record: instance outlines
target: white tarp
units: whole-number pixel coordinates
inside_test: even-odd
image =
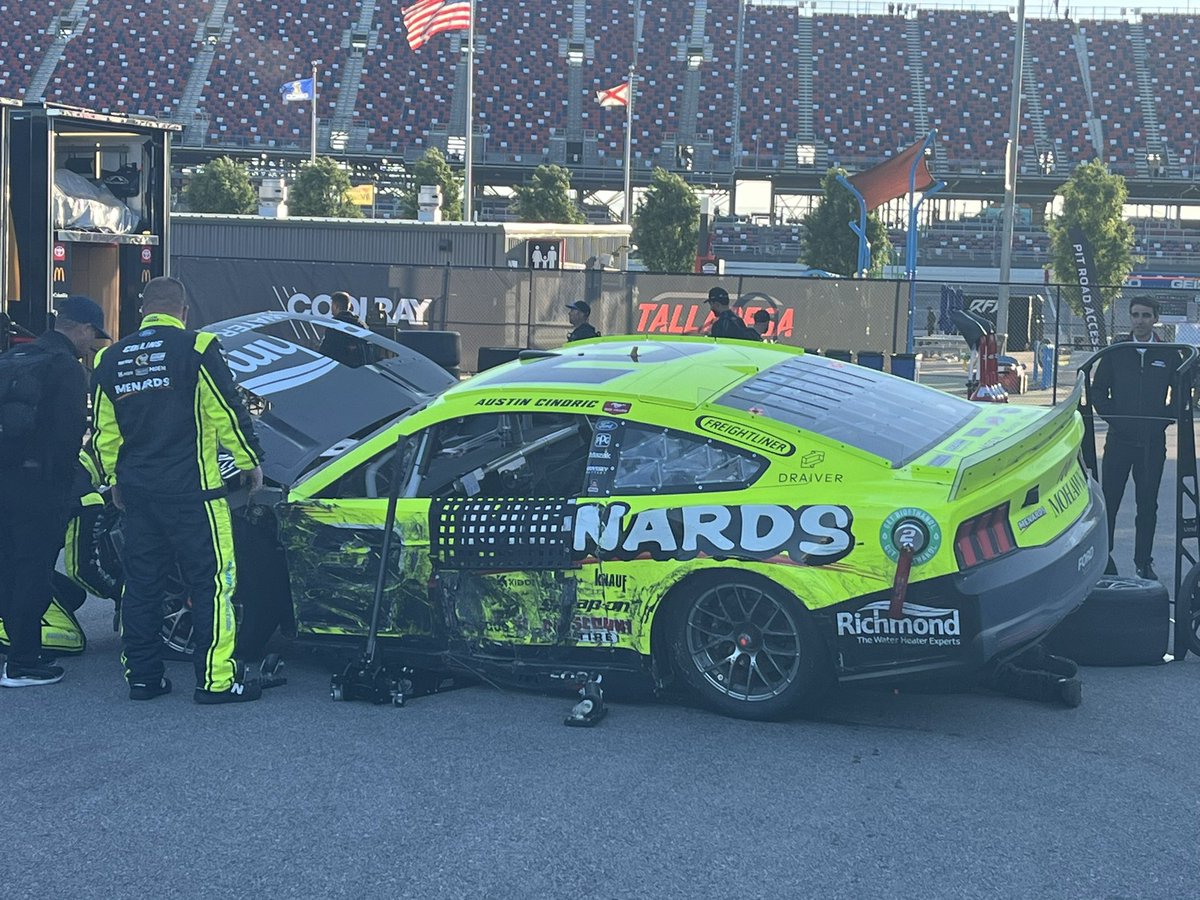
[[[126,234],[134,232],[139,222],[139,216],[133,212],[106,188],[94,184],[84,177],[65,169],[56,169],[53,202],[54,227],[96,231],[117,234]]]

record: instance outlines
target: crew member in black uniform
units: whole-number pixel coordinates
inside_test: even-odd
[[[1134,562],[1138,577],[1159,580],[1152,566],[1153,543],[1156,526],[1158,494],[1165,461],[1165,429],[1174,420],[1168,396],[1180,359],[1178,351],[1153,346],[1161,341],[1152,329],[1159,316],[1157,301],[1151,298],[1136,298],[1130,303],[1131,333],[1117,342],[1134,345],[1105,355],[1097,365],[1091,388],[1094,406],[1109,425],[1101,466],[1102,489],[1107,507],[1110,547],[1114,546],[1116,516],[1131,472],[1134,480],[1136,504]],[[1111,553],[1107,574],[1118,574]]]
[[[580,300],[567,305],[569,323],[574,327],[566,338],[566,342],[570,342],[600,337],[600,333],[589,321],[591,307],[587,302]]]
[[[186,331],[187,297],[182,282],[163,276],[150,281],[143,291],[141,329],[98,356],[95,373],[93,443],[103,476],[113,487],[113,499],[125,513],[123,565],[125,582],[121,614],[124,665],[131,700],[147,700],[170,691],[161,656],[162,593],[169,568],[176,561],[191,598],[197,703],[218,703],[254,700],[262,693],[260,683],[246,679],[244,666],[233,659],[236,626],[232,600],[237,580],[230,514],[218,460],[218,446],[230,451],[238,469],[248,473],[251,492],[262,485],[262,451],[214,334]]]
[[[319,350],[321,354],[349,366],[361,366],[367,361],[364,357],[364,348],[370,345],[363,341],[336,329],[326,328]],[[332,318],[340,322],[366,330],[366,326],[350,310],[351,298],[348,293],[340,291],[333,294],[331,298]]]
[[[744,321],[730,309],[730,300],[727,290],[718,286],[710,289],[707,301],[715,318],[710,331],[710,336],[716,338],[730,338],[761,342],[761,337],[756,330],[746,325]]]
[[[41,659],[41,621],[51,602],[51,577],[75,500],[72,489],[86,425],[87,378],[79,361],[98,339],[106,339],[103,310],[89,298],[71,295],[59,304],[55,326],[31,343],[5,353],[6,366],[22,357],[24,375],[6,368],[6,374],[14,379],[30,377],[41,387],[32,394],[23,389],[24,396],[41,396],[30,410],[33,426],[28,437],[14,447],[6,446],[0,473],[0,614],[10,643],[6,664],[0,672],[0,686],[17,687],[52,684],[62,680],[64,670]]]

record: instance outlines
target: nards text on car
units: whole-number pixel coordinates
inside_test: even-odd
[[[425,404],[329,450],[291,482],[276,509],[298,637],[322,644],[357,645],[368,629],[389,492],[397,493],[396,533],[402,550],[386,575],[380,634],[382,651],[416,667],[472,670],[530,685],[572,670],[632,678],[661,688],[675,681],[721,712],[751,718],[781,718],[811,705],[832,683],[977,671],[1028,648],[1084,599],[1108,556],[1102,499],[1079,465],[1081,426],[1074,395],[1054,409],[973,404],[893,376],[778,346],[696,339],[604,338],[525,358],[450,387]],[[899,568],[909,569],[906,596],[897,595]]]

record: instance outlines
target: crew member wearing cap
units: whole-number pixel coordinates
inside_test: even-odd
[[[710,336],[716,338],[730,338],[754,341],[758,341],[762,339],[757,331],[746,325],[744,321],[730,309],[730,299],[727,291],[720,286],[711,288],[708,294],[708,302],[712,313],[715,317],[710,332]]]
[[[587,302],[579,300],[567,305],[569,323],[574,327],[565,340],[570,342],[600,337],[598,330],[588,321],[591,313],[591,307]]]
[[[0,613],[10,645],[5,666],[0,672],[0,686],[19,687],[51,684],[62,680],[63,669],[41,658],[41,621],[51,602],[51,577],[75,499],[71,491],[86,424],[87,378],[78,360],[86,355],[96,340],[107,340],[103,312],[93,300],[82,296],[70,296],[59,304],[55,325],[30,344],[19,346],[4,354],[14,379],[31,378],[40,385],[40,397],[30,405],[36,424],[29,437],[6,458],[0,474]]]

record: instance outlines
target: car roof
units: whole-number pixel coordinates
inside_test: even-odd
[[[702,337],[668,337],[642,338],[620,336],[572,343],[552,351],[527,351],[521,359],[481,373],[445,393],[446,402],[472,394],[505,391],[601,394],[608,398],[642,398],[665,404],[695,408],[711,401],[732,386],[804,351],[784,346],[746,341],[718,340]]]
[[[524,359],[487,371],[443,394],[440,402],[457,405],[461,398],[469,408],[504,406],[508,398],[546,397],[545,411],[560,410],[575,401],[580,411],[608,405],[608,401],[650,403],[692,410],[704,407],[721,414],[749,414],[786,432],[797,430],[821,436],[894,467],[904,466],[947,436],[967,426],[979,414],[980,406],[941,391],[878,371],[784,346],[745,341],[690,337],[641,339],[623,336],[570,344],[555,351],[527,351]]]

